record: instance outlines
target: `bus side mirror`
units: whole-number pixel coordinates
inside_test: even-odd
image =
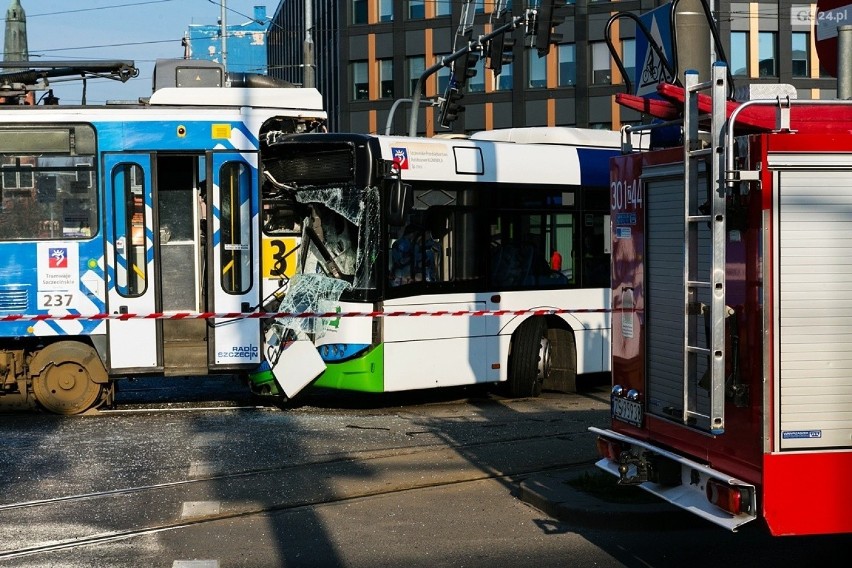
[[[413,206],[413,191],[410,185],[403,183],[401,179],[397,178],[393,183],[390,193],[388,203],[388,223],[393,226],[400,226],[405,224],[406,218]]]

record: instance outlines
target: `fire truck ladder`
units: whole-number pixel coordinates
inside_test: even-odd
[[[690,70],[685,73],[685,103],[683,125],[684,134],[684,262],[683,267],[684,289],[683,408],[683,423],[706,426],[712,434],[721,434],[724,430],[725,360],[725,285],[726,241],[724,159],[724,140],[726,117],[726,64],[717,62],[713,67],[711,81],[699,83],[698,72]],[[712,98],[710,144],[699,139],[698,94],[710,89]],[[703,184],[699,182],[699,169],[709,161],[709,170]],[[703,228],[703,240],[698,241]],[[709,275],[705,272],[709,261]]]

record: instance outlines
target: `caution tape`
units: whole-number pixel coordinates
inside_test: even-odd
[[[379,318],[396,317],[493,316],[535,315],[539,316],[561,314],[596,313],[611,313],[612,309],[575,309],[534,309],[512,310],[407,311],[336,312],[254,312],[250,313],[236,312],[189,312],[137,314],[129,313],[65,314],[12,314],[0,316],[0,322],[35,321],[104,320],[181,320],[204,319],[327,319],[361,317]]]

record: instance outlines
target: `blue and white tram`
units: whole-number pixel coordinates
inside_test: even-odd
[[[241,372],[256,368],[261,362],[261,321],[244,318],[211,318],[204,315],[257,311],[266,292],[264,288],[284,274],[280,259],[298,240],[290,234],[268,239],[263,226],[278,214],[260,202],[259,156],[269,136],[320,129],[326,118],[317,90],[276,86],[264,88],[220,87],[159,89],[140,104],[92,106],[0,106],[0,402],[40,406],[55,413],[74,414],[112,401],[115,378],[141,374],[194,375]]]

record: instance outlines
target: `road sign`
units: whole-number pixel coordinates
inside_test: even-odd
[[[816,48],[822,69],[833,76],[837,77],[837,43],[838,27],[846,25],[852,25],[852,3],[848,0],[818,0],[816,15],[814,22],[814,30],[816,41]]]
[[[636,54],[634,83],[636,96],[653,97],[657,96],[656,86],[662,82],[670,82],[672,78],[667,73],[665,67],[655,51],[651,47],[648,38],[637,28],[635,54]],[[652,39],[661,47],[670,63],[672,59],[671,16],[671,2],[639,15],[641,21],[649,31]]]

